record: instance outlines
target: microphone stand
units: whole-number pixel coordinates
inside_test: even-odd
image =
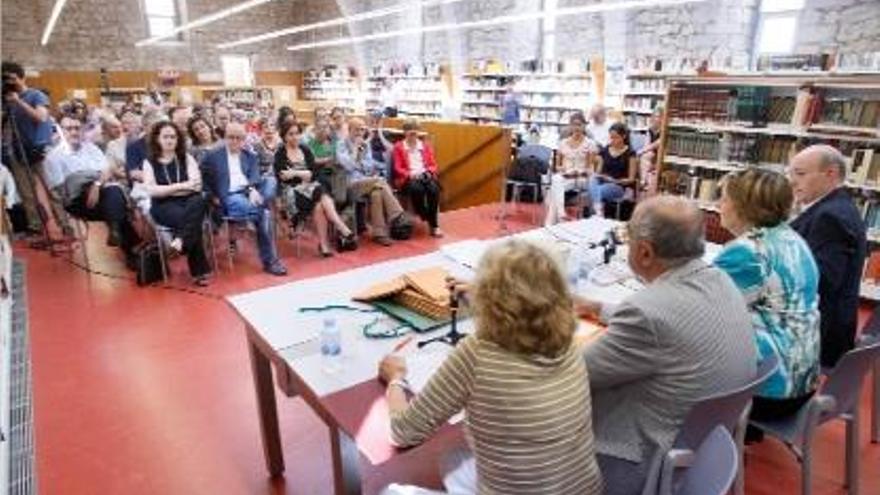
[[[445,334],[422,341],[417,343],[417,347],[420,349],[432,343],[438,342],[447,344],[453,347],[455,347],[459,341],[463,339],[466,335],[458,331],[457,326],[457,318],[459,307],[458,297],[454,286],[449,286],[450,296],[451,329]]]

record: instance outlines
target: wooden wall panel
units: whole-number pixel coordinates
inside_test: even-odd
[[[435,152],[442,186],[441,209],[447,211],[493,203],[501,200],[504,172],[509,165],[511,154],[511,140],[509,131],[497,126],[478,125],[467,123],[436,121],[426,121],[421,124]],[[385,125],[392,129],[400,129],[403,119],[385,119]]]

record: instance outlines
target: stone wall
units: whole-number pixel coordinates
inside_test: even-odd
[[[112,70],[152,70],[166,66],[185,71],[216,72],[220,70],[218,43],[291,26],[300,18],[298,5],[307,1],[273,2],[244,12],[190,33],[188,43],[138,48],[133,43],[147,37],[147,26],[141,11],[141,0],[87,1],[69,2],[62,12],[48,45],[42,48],[39,43],[54,0],[2,0],[2,56],[4,60],[16,60],[33,69],[96,70],[103,67]],[[281,41],[261,43],[254,51],[255,69],[260,70],[287,70],[298,64],[296,58],[282,48],[287,45]],[[185,0],[189,19],[193,19],[238,3],[240,0]],[[244,47],[239,53],[249,53]]]
[[[860,53],[872,51],[880,51],[880,0],[807,0],[798,20],[798,33],[795,43],[795,52],[800,53],[838,52],[845,53]]]
[[[146,27],[141,11],[141,0],[79,0],[66,5],[48,47],[39,47],[39,39],[54,0],[3,0],[2,5],[3,59],[16,59],[35,69],[95,70],[102,67],[114,70],[152,70],[166,66],[188,71],[216,72],[220,70],[218,43],[288,27],[400,4],[401,0],[296,0],[271,2],[189,33],[187,43],[136,49],[133,42],[146,37]],[[471,21],[504,15],[539,11],[544,0],[470,0],[448,5],[409,9],[404,13],[359,23],[290,36],[237,49],[231,52],[253,55],[256,70],[302,70],[326,65],[355,66],[365,70],[378,62],[439,62],[461,67],[469,60],[493,58],[512,61],[539,58],[542,50],[542,32],[540,19],[501,25],[397,37],[361,44],[298,52],[286,51],[288,45],[431,25]],[[557,19],[555,52],[557,58],[588,58],[596,55],[674,59],[685,57],[701,60],[710,56],[743,64],[749,61],[758,23],[758,0],[710,0],[681,6],[565,16]],[[796,52],[880,50],[880,0],[808,0],[800,15]],[[237,3],[242,0],[184,0],[190,20]],[[559,8],[604,2],[610,0],[559,0]]]

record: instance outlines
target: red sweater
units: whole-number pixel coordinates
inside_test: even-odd
[[[399,189],[403,188],[410,178],[410,165],[409,158],[405,144],[405,139],[395,143],[392,153],[393,167],[394,176],[393,180],[395,188]],[[422,144],[422,156],[425,170],[436,177],[437,175],[437,166],[433,151],[429,144],[423,141]]]

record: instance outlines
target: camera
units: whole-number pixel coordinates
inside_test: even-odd
[[[11,74],[5,74],[4,72],[2,83],[2,96],[4,97],[11,93],[18,92],[18,87]]]

